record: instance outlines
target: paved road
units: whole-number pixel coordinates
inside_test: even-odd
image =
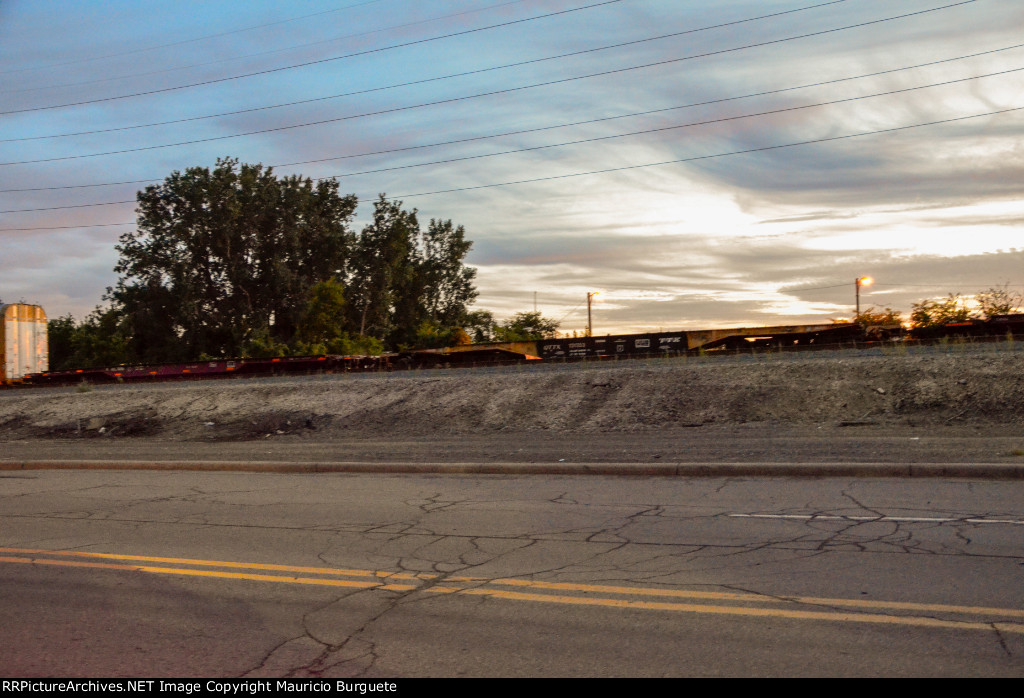
[[[934,462],[1002,464],[1024,466],[1024,433],[1002,429],[950,428],[939,430],[911,427],[790,427],[762,424],[590,433],[507,432],[452,436],[441,432],[433,435],[379,438],[363,437],[321,440],[315,431],[301,436],[287,435],[244,441],[193,440],[187,441],[146,438],[106,438],[90,431],[90,437],[43,440],[0,441],[0,468],[4,461],[90,459],[133,460],[380,462],[590,463],[613,462],[655,463],[666,462],[771,462],[779,463],[836,462],[928,463]]]
[[[753,676],[775,675],[1024,676],[1024,483],[1018,481],[743,478],[643,478],[71,471],[6,471],[0,475],[0,670],[4,676],[102,675],[153,676]]]

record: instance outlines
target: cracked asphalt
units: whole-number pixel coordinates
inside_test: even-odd
[[[795,357],[763,362],[695,362],[491,373],[318,377],[211,385],[109,386],[86,391],[11,391],[0,404],[0,676],[174,677],[669,676],[1020,676],[1024,673],[1024,450],[1016,356],[978,352],[961,356]]]
[[[659,478],[485,475],[24,470],[0,472],[0,673],[4,676],[209,676],[272,677],[556,676],[1024,676],[1024,482],[1006,480],[744,477]]]

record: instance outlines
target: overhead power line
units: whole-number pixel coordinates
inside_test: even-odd
[[[806,288],[780,289],[780,293],[794,294],[800,292],[808,291],[825,290],[848,287],[850,283],[844,283],[835,285],[820,287]]]
[[[850,102],[926,89],[1022,71],[1023,67],[981,75],[851,97],[803,105],[786,107],[747,114],[665,126],[623,133],[580,139],[558,143],[527,147],[504,151],[437,160],[313,178],[314,181],[402,170],[428,166],[488,158],[596,142],[692,127],[722,123]],[[0,214],[9,213],[33,212],[81,208],[132,203],[132,200],[9,210],[0,210]]]
[[[555,325],[560,325],[566,318],[577,310],[582,307],[582,306],[585,301],[581,301],[577,305],[567,312],[560,318],[556,321]]]
[[[398,107],[290,125],[156,145],[66,156],[7,162],[0,162],[0,166],[33,164],[89,158],[174,147],[284,131],[373,116],[503,94],[615,74],[733,52],[791,41],[905,18],[977,1],[966,0],[955,4],[826,30],[737,47],[628,67],[510,88],[499,89],[477,94],[439,100],[402,107]]]
[[[509,0],[507,1],[460,12],[436,16],[427,19],[382,27],[377,29],[334,37],[333,38],[293,45],[271,50],[238,55],[228,58],[184,65],[138,73],[133,73],[72,83],[64,83],[52,85],[45,85],[15,90],[3,90],[0,94],[16,94],[68,87],[75,87],[140,77],[144,77],[219,64],[274,54],[351,39],[358,38],[434,22],[445,19],[483,12],[493,9],[521,3],[527,0]]]
[[[100,224],[80,225],[53,226],[33,227],[11,228],[0,229],[0,232],[20,232],[31,231],[52,230],[79,229],[94,228],[111,227],[129,225],[135,225],[135,221],[125,222]]]
[[[116,132],[176,124],[243,114],[314,103],[435,82],[546,62],[671,38],[732,26],[818,8],[824,6],[820,4],[791,10],[666,34],[591,48],[545,57],[514,62],[495,66],[411,81],[289,102],[204,115],[126,126],[26,137],[0,139],[0,143],[51,139]],[[828,5],[847,0],[834,0],[823,4]]]
[[[153,46],[139,48],[112,54],[82,58],[71,61],[46,65],[0,71],[0,75],[43,70],[70,65],[79,65],[83,63],[130,55],[202,41],[288,23],[377,3],[383,0],[368,0],[342,7],[251,26]]]
[[[114,201],[92,203],[46,207],[23,209],[6,210],[0,211],[0,214],[4,214],[28,212],[33,212],[87,208],[93,207],[134,203],[135,199],[130,200]]]
[[[815,139],[771,146],[767,146],[701,156],[697,156],[636,165],[623,166],[590,171],[512,181],[455,188],[443,190],[405,194],[387,198],[391,200],[508,186],[545,181],[549,181],[668,165],[707,160],[730,156],[756,153],[821,143],[852,139],[865,136],[902,131],[929,126],[958,122],[988,116],[992,116],[1024,110],[1024,107],[1015,107],[972,115],[859,133]]]
[[[971,115],[844,135],[820,138],[762,147],[648,163],[519,180],[398,195],[386,198],[392,200],[509,186],[566,179],[587,176],[708,160],[738,155],[759,153],[796,147],[852,139],[874,135],[899,132],[924,127],[960,122],[984,117],[995,116],[1024,110],[1024,107],[1014,107]],[[63,228],[43,227],[41,228],[3,228],[0,232],[9,232],[31,230],[47,230]],[[83,225],[74,227],[80,228],[101,227],[132,224],[130,222],[101,224],[97,226]]]
[[[829,85],[963,60],[1024,47],[1024,43],[1011,46],[944,59],[811,83],[680,105],[546,126],[515,130],[438,142],[327,157],[323,158],[270,165],[275,168],[326,162],[402,152],[485,140],[515,135],[520,135],[634,117],[746,99]],[[58,186],[0,189],[0,193],[62,190],[133,184],[143,184],[160,181],[159,176],[144,179]]]
[[[893,90],[882,92],[803,105],[787,107],[741,115],[711,119],[629,132],[536,146],[520,148],[512,150],[438,160],[428,162],[382,168],[322,177],[316,179],[327,179],[400,170],[426,166],[486,158],[603,141],[626,137],[656,133],[698,126],[709,125],[734,121],[862,100],[882,96],[886,96],[957,83],[1022,71],[1024,68],[1015,68],[988,74]]]
[[[397,44],[354,52],[337,56],[252,72],[238,75],[212,79],[178,86],[143,91],[127,94],[48,106],[0,111],[0,115],[6,115],[51,110],[69,107],[95,104],[175,91],[285,71],[398,49],[519,24],[581,11],[618,3],[624,0],[603,0],[593,4],[485,26]],[[977,0],[964,0],[960,5]]]

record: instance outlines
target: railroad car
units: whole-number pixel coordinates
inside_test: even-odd
[[[222,378],[237,376],[307,374],[355,371],[387,370],[391,365],[388,357],[321,355],[309,356],[262,358],[224,359],[185,363],[172,363],[148,365],[126,365],[63,370],[32,374],[26,377],[26,382],[36,385],[64,385],[83,382],[92,383],[109,383]]]
[[[1009,336],[1024,337],[1024,314],[1007,314],[993,316],[987,320],[973,319],[946,323],[929,327],[912,329],[909,334],[912,339],[925,341],[943,338],[980,338],[984,337],[1001,338]]]
[[[47,371],[49,366],[48,349],[47,318],[41,306],[17,303],[0,305],[0,385],[24,381],[27,376]]]
[[[522,360],[575,360],[605,358],[659,356],[702,352],[751,350],[769,348],[802,348],[868,341],[869,337],[896,334],[899,326],[872,328],[869,334],[858,324],[799,325],[664,332],[569,338],[557,338],[522,342],[469,345],[409,352],[412,365],[432,365],[440,362],[438,354],[450,365],[475,361],[464,354],[482,357],[488,350],[505,361],[514,354]]]

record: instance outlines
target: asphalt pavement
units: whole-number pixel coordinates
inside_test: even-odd
[[[395,438],[356,438],[328,441],[290,435],[245,441],[175,441],[146,438],[92,438],[10,441],[0,443],[0,470],[57,469],[128,469],[281,472],[330,472],[532,474],[559,474],[639,476],[938,477],[998,479],[1024,479],[1024,435],[976,429],[783,428],[764,424],[630,432],[554,434],[542,432],[415,436]]]

